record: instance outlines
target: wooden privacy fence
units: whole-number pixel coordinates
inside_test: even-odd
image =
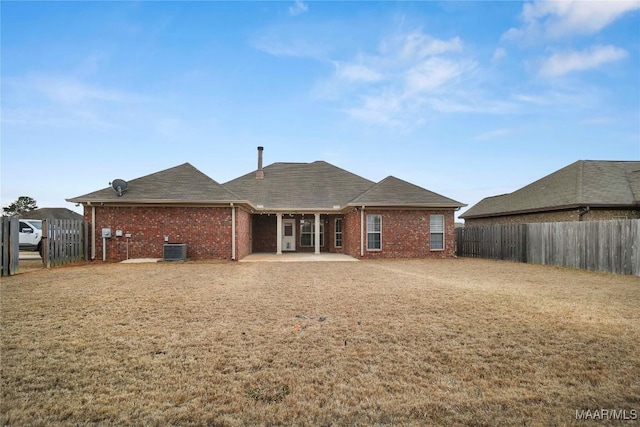
[[[54,266],[78,262],[86,260],[88,251],[88,223],[81,220],[61,220],[50,219],[42,221],[42,249],[41,253],[44,266],[48,268]],[[0,230],[1,254],[0,252],[1,275],[13,275],[19,273],[19,218],[1,217]]]
[[[0,217],[0,233],[1,251],[0,255],[1,273],[2,276],[16,274],[19,269],[19,220],[16,218]]]
[[[465,227],[456,230],[457,256],[474,257],[563,266],[591,270],[640,276],[640,219],[624,220],[519,224],[494,225]]]
[[[47,236],[42,242],[42,256],[43,262],[47,268],[54,266],[84,261],[88,252],[88,241],[86,237],[88,234],[88,223],[82,220],[64,220],[50,219],[42,221],[42,226],[43,236]]]

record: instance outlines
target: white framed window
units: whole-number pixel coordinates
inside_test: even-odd
[[[315,219],[302,219],[300,222],[300,246],[305,247],[315,247]],[[320,247],[324,247],[324,225],[322,221],[320,221]]]
[[[367,250],[373,251],[382,249],[382,215],[378,214],[368,214],[366,219],[367,223]]]
[[[430,251],[437,251],[444,250],[444,215],[439,214],[437,215],[430,215]]]
[[[334,246],[337,248],[341,248],[343,245],[343,243],[342,218],[336,218],[335,221],[335,227],[334,225],[335,235]]]

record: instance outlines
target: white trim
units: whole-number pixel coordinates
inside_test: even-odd
[[[344,243],[343,238],[344,240],[343,224],[344,226],[343,218],[335,218],[334,221],[334,229],[333,227],[334,233],[334,248],[342,248]],[[341,220],[341,231],[339,232],[341,241],[342,243],[339,247],[337,244],[337,238],[338,234],[337,229],[337,222]]]
[[[296,227],[297,220],[294,218],[283,218],[282,222],[283,232],[282,242],[283,246],[282,251],[285,252],[295,252],[297,244]],[[287,224],[290,224],[292,228],[292,236],[287,236],[283,233],[286,228]],[[291,238],[291,242],[294,247],[288,248],[284,248],[285,239]]]
[[[315,213],[315,221],[314,225],[315,229],[315,243],[314,254],[319,255],[320,253],[320,215],[319,213]]]
[[[276,254],[278,255],[282,255],[282,213],[278,213],[276,214],[277,222],[277,249]]]
[[[365,206],[363,205],[361,209],[360,228],[360,256],[363,257],[364,255],[364,214]]]
[[[446,247],[445,240],[446,232],[445,234],[446,224],[446,218],[444,214],[429,214],[429,251],[435,252],[444,251]],[[432,248],[432,243],[431,238],[432,234],[440,234],[439,232],[433,233],[431,229],[431,218],[437,216],[442,217],[442,248]]]
[[[366,229],[367,237],[367,251],[371,251],[373,252],[378,251],[382,251],[383,239],[383,221],[382,214],[368,214],[366,215],[367,219],[367,231]],[[370,232],[368,228],[368,217],[370,216],[374,217],[377,216],[380,218],[380,231],[378,232],[376,231]],[[378,248],[369,248],[369,244],[368,235],[370,234],[379,233],[380,239],[380,247]]]
[[[236,260],[236,209],[233,203],[231,203],[232,225],[232,242],[231,247],[232,245],[231,254],[231,258],[232,260]]]
[[[91,206],[92,212],[92,232],[91,253],[91,260],[95,260],[96,254],[96,213],[95,206]]]

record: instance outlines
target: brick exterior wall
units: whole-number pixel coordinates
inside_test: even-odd
[[[252,223],[251,213],[241,208],[236,208],[236,260],[239,260],[252,253]]]
[[[275,253],[277,250],[277,233],[277,220],[276,215],[258,214],[252,216],[252,253]]]
[[[581,221],[578,208],[577,209],[563,210],[525,214],[500,216],[465,220],[465,226],[476,226],[496,224],[542,223],[547,222],[564,222]],[[631,219],[640,218],[640,210],[627,210],[601,209],[593,208],[581,217],[583,221],[602,220],[609,220],[624,217]]]
[[[347,214],[345,214],[343,224],[343,253],[358,259],[360,258],[360,209],[355,209]]]
[[[164,235],[169,237],[169,243],[187,243],[187,259],[197,260],[208,259],[231,259],[231,207],[124,207],[96,206],[96,260],[102,260],[103,254],[101,232],[102,228],[111,227],[113,237],[106,240],[107,261],[115,262],[127,259],[127,242],[129,258],[163,258]],[[324,224],[324,246],[320,247],[321,252],[341,252],[357,258],[371,259],[382,258],[441,258],[454,256],[455,236],[453,211],[393,210],[365,209],[365,214],[382,214],[382,251],[366,251],[366,240],[364,257],[360,257],[360,211],[355,209],[345,215],[321,215],[321,220]],[[276,215],[253,215],[240,207],[236,207],[236,259],[240,260],[251,253],[262,252],[276,253]],[[445,251],[430,251],[429,218],[430,214],[443,214],[445,218]],[[335,218],[343,218],[343,248],[335,248]],[[300,247],[300,225],[301,215],[296,215],[296,251],[301,252],[314,252],[314,247]],[[91,221],[91,207],[85,207],[84,220]],[[115,237],[116,230],[122,230],[123,237]],[[124,234],[132,234],[128,240]]]
[[[356,258],[363,259],[392,258],[440,258],[453,257],[455,253],[455,243],[454,212],[450,210],[399,210],[365,209],[364,250],[364,255],[360,257],[360,209],[345,215],[345,253]],[[368,214],[382,214],[382,250],[367,250],[366,241],[366,218]],[[430,217],[433,214],[445,215],[444,250],[430,250]]]
[[[187,259],[231,259],[231,207],[122,207],[96,206],[96,260],[103,260],[101,229],[107,227],[111,228],[113,237],[106,240],[107,260],[112,262],[125,260],[127,256],[127,240],[129,258],[163,258],[164,235],[169,237],[169,243],[187,243]],[[91,207],[85,207],[84,214],[85,220],[91,222]],[[116,230],[123,230],[123,237],[115,237]],[[131,233],[131,238],[127,239],[124,235]]]

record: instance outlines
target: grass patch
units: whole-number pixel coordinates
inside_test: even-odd
[[[36,271],[1,279],[0,289],[2,325],[0,333],[1,425],[204,425],[227,426],[262,425],[504,425],[590,425],[576,419],[576,409],[640,410],[640,278],[547,267],[467,259],[342,263],[231,263],[219,262],[95,265]]]

